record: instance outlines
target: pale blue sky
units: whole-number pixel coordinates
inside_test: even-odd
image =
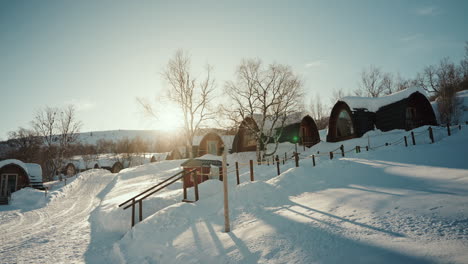
[[[164,85],[159,74],[173,53],[179,48],[187,49],[192,54],[194,70],[199,73],[206,62],[213,65],[220,90],[225,81],[233,78],[234,70],[242,58],[258,57],[267,62],[277,62],[291,65],[303,77],[308,97],[318,92],[328,104],[332,89],[356,89],[360,71],[372,64],[380,67],[385,71],[398,72],[405,77],[412,77],[427,65],[436,63],[446,55],[458,63],[463,55],[464,42],[468,40],[468,1],[230,1],[20,1],[0,1],[0,139],[6,139],[7,132],[22,126],[28,126],[35,110],[45,105],[56,106],[74,103],[78,106],[79,116],[84,124],[82,131],[120,129],[159,129],[162,122],[154,122],[143,117],[135,100],[136,96],[151,98],[162,93]],[[170,117],[169,110],[160,113]]]

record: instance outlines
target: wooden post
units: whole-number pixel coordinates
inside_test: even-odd
[[[296,152],[294,152],[295,162],[296,167],[299,167],[299,162],[298,153]]]
[[[224,208],[225,228],[225,232],[230,232],[230,224],[229,213],[228,194],[228,189],[227,160],[227,151],[225,150],[224,149],[223,156],[222,168],[223,172],[223,180],[224,200]]]
[[[270,164],[268,157],[266,160],[267,162],[267,166],[271,165]]]
[[[131,223],[132,228],[135,224],[135,199],[132,199],[132,208]]]
[[[432,143],[434,143],[434,139],[432,127],[429,127],[428,131],[429,129],[429,136],[431,140]]]
[[[343,158],[345,156],[344,151],[344,146],[342,145],[341,144],[340,148],[342,156]]]
[[[184,171],[183,182],[183,200],[187,200],[187,185],[186,181],[187,177],[187,173],[185,172]]]
[[[241,184],[240,183],[239,172],[239,168],[237,160],[235,163],[236,169],[236,171],[237,185]]]
[[[405,135],[404,137],[405,147],[408,147],[407,137]]]
[[[313,166],[315,167],[316,164],[315,159],[315,155],[312,155]]]
[[[459,129],[460,131],[462,127],[461,128],[461,124],[458,125]]]
[[[283,165],[285,165],[285,159],[283,159]]]
[[[254,181],[254,175],[253,164],[253,160],[250,160],[250,177],[251,181]]]
[[[414,132],[412,130],[411,134],[412,140],[413,145],[416,145],[415,140]]]
[[[194,187],[195,197],[195,201],[198,201],[199,200],[198,183],[199,176],[197,172],[197,171],[193,174],[195,174],[193,178],[194,178]],[[226,178],[224,174],[224,169],[223,172],[223,181]]]
[[[358,153],[358,146],[355,147],[355,152]]]
[[[388,146],[390,144],[386,142],[385,145],[386,146]]]
[[[276,156],[276,160],[277,170],[277,174],[280,175],[280,167],[279,158],[277,154]]]
[[[142,200],[139,200],[139,221],[140,223],[143,219],[142,212],[143,211],[142,206]]]
[[[333,152],[330,152],[329,155],[330,155],[330,159],[333,159]]]
[[[284,156],[284,160],[287,160],[287,153],[285,151]]]
[[[448,136],[451,136],[450,125],[451,124],[447,123],[447,128]]]

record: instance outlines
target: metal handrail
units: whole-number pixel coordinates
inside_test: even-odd
[[[119,203],[119,207],[121,207],[127,203],[148,192],[163,184],[168,181],[180,174],[184,172],[184,169],[176,174],[172,176],[171,176],[163,181],[142,192],[120,204]]]
[[[196,169],[187,172],[183,171],[182,171],[170,177],[162,182],[139,194],[128,200],[120,205],[118,206],[120,207],[122,206],[126,203],[130,201],[134,201],[123,208],[124,210],[132,206],[133,206],[153,194],[163,189],[181,179],[186,176],[184,175],[190,174],[196,171]],[[138,199],[135,198],[138,197],[152,190],[159,186],[161,186],[161,187],[153,191]],[[174,179],[172,178],[182,173],[184,174]],[[165,184],[162,186],[161,185],[172,179],[169,183]]]

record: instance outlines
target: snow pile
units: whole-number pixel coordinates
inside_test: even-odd
[[[345,158],[330,160],[326,157],[317,158],[317,166],[313,167],[310,159],[301,160],[300,168],[294,168],[291,163],[281,166],[282,174],[276,177],[276,166],[255,166],[255,182],[248,182],[248,168],[241,168],[242,184],[236,187],[234,174],[230,174],[229,189],[230,195],[231,233],[223,233],[223,199],[220,181],[209,181],[200,185],[200,201],[196,203],[175,203],[164,208],[159,208],[130,230],[114,246],[108,256],[113,262],[130,263],[268,263],[365,262],[369,263],[428,262],[433,259],[443,262],[462,262],[468,258],[465,248],[468,237],[468,211],[464,210],[468,199],[468,167],[465,147],[468,142],[467,128],[450,137],[440,138],[439,142],[408,147],[400,145],[357,154],[352,152],[347,153]],[[399,130],[386,133],[371,131],[368,136],[376,143],[387,142],[408,133]],[[347,147],[359,144],[362,139],[355,139],[344,142]],[[334,143],[322,143],[321,147],[331,149],[335,147]],[[317,151],[313,148],[303,155]],[[127,214],[126,225],[128,230],[129,219]]]
[[[343,101],[352,109],[350,110],[357,109],[366,109],[371,112],[377,112],[378,109],[382,107],[399,101],[409,97],[412,94],[418,92],[426,96],[425,91],[421,88],[413,87],[388,95],[376,98],[364,97],[348,96],[341,99]]]
[[[24,211],[27,211],[39,208],[44,207],[49,200],[45,195],[46,192],[27,187],[13,193],[12,194],[10,203],[11,207],[20,208]]]

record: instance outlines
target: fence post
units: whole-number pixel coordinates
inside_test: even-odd
[[[369,151],[369,146],[366,146],[366,151]]]
[[[139,200],[139,221],[140,223],[143,219],[142,214],[143,209],[142,211],[142,200]]]
[[[459,129],[460,131],[462,127],[461,128],[461,124],[458,125]]]
[[[358,153],[358,146],[355,147],[355,152]]]
[[[268,157],[266,160],[267,162],[268,167],[270,165]]]
[[[344,151],[344,147],[342,144],[340,147],[342,157],[344,157],[345,156]]]
[[[283,165],[285,165],[285,159],[283,159]]]
[[[198,201],[199,200],[198,183],[199,176],[197,172],[195,172],[194,183],[195,199],[195,201]],[[223,175],[223,181],[226,176],[227,175]]]
[[[412,140],[413,145],[416,145],[415,140],[414,132],[412,130],[411,134]]]
[[[315,167],[316,164],[315,159],[315,155],[312,155],[313,166]]]
[[[298,153],[296,152],[294,152],[295,162],[296,167],[299,167],[299,162]]]
[[[447,123],[447,128],[448,136],[451,136],[450,125],[451,124]]]
[[[285,151],[284,155],[284,159],[286,162],[287,158],[287,153]]]
[[[330,155],[330,159],[333,159],[333,152],[330,152],[329,155]]]
[[[429,136],[431,140],[432,143],[434,143],[434,139],[432,127],[429,127],[428,131],[429,129]]]
[[[405,135],[404,137],[405,147],[408,147],[407,137]]]
[[[239,168],[237,160],[235,163],[236,169],[236,171],[237,185],[241,184],[240,183],[239,172]]]
[[[186,182],[187,176],[186,172],[184,172],[183,177],[183,200],[187,200],[187,184]]]
[[[278,155],[276,155],[276,160],[277,170],[277,174],[280,175],[280,164]]]
[[[254,181],[254,175],[253,164],[253,160],[251,160],[249,161],[250,165],[250,177],[251,181]]]
[[[131,223],[132,228],[135,224],[135,199],[132,199],[132,208]]]

